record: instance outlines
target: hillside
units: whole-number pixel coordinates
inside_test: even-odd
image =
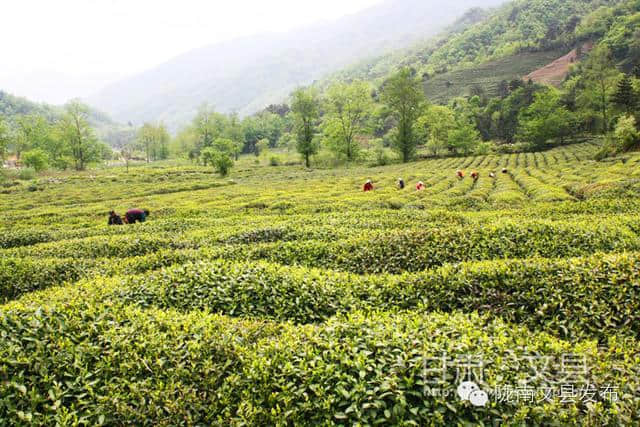
[[[271,103],[280,102],[297,86],[309,83],[358,60],[408,46],[417,41],[436,34],[473,6],[485,7],[500,4],[503,0],[457,0],[448,2],[446,8],[434,0],[387,0],[380,5],[337,21],[282,34],[263,34],[206,47],[185,54],[144,73],[113,85],[88,99],[89,103],[110,114],[117,120],[124,122],[133,121],[136,125],[147,120],[162,120],[174,129],[190,120],[200,105],[205,102],[215,106],[221,112],[237,111],[243,114],[254,112]]]
[[[453,25],[436,38],[416,44],[409,49],[386,54],[372,60],[360,62],[332,75],[328,80],[342,80],[363,79],[379,84],[398,67],[405,66],[415,69],[417,74],[423,77],[427,96],[437,102],[443,103],[456,96],[467,95],[472,87],[477,86],[490,94],[495,94],[497,85],[503,80],[520,79],[556,61],[570,60],[571,52],[587,42],[591,43],[601,40],[608,44],[621,63],[633,64],[640,59],[637,48],[629,49],[629,45],[640,47],[640,42],[634,34],[638,19],[633,0],[590,0],[584,1],[568,0],[516,0],[506,4],[487,15],[480,15],[470,21],[470,25]],[[549,76],[551,83],[557,84],[564,76],[568,67],[566,63],[557,75]]]
[[[60,117],[63,113],[63,107],[33,102],[23,97],[19,97],[0,90],[0,118],[1,118],[11,123],[17,116],[33,114],[42,116],[51,122]],[[89,121],[91,126],[96,130],[99,137],[105,142],[113,146],[118,146],[118,134],[125,132],[131,132],[131,129],[127,126],[117,123],[106,114],[93,108],[89,108]]]
[[[639,423],[637,360],[640,331],[640,230],[638,226],[640,155],[634,154],[606,164],[590,161],[598,145],[582,144],[537,153],[440,159],[385,167],[310,171],[299,167],[255,166],[253,157],[245,157],[227,180],[214,176],[210,168],[185,165],[150,166],[96,171],[71,176],[63,174],[4,189],[0,201],[3,216],[0,238],[0,424],[48,426],[82,417],[86,425],[213,425],[350,425],[360,423],[391,425],[557,425],[635,425]],[[489,400],[485,409],[457,398],[457,366],[472,357],[487,361],[477,382]],[[119,227],[106,227],[107,211],[147,206],[152,212],[146,223]],[[589,405],[563,398],[566,384],[591,384],[596,391]],[[519,387],[525,379],[539,398],[503,400],[503,391]],[[479,181],[456,179],[456,169],[480,171]],[[566,376],[567,355],[586,369]],[[553,364],[542,378],[531,367],[532,361]],[[377,190],[363,193],[362,183],[371,178]],[[396,177],[404,177],[410,188],[396,190]],[[413,189],[418,179],[427,183],[424,192]],[[438,395],[424,383],[435,384],[447,395]]]
[[[504,81],[510,81],[514,79],[519,79],[530,72],[546,65],[560,56],[565,51],[559,50],[526,53],[522,53],[455,70],[440,74],[424,81],[425,93],[429,100],[438,103],[444,103],[453,98],[460,96],[468,96],[474,88],[480,88],[490,97],[499,96],[499,85]]]

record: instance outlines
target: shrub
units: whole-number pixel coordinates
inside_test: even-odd
[[[264,263],[232,263],[220,260],[172,267],[153,274],[128,280],[114,296],[115,300],[163,308],[177,308],[184,311],[205,310],[236,316],[261,317],[283,321],[289,320],[301,323],[324,321],[339,313],[345,313],[355,308],[370,310],[420,309],[420,311],[482,311],[531,328],[567,338],[583,336],[605,340],[610,329],[640,337],[640,293],[633,284],[640,280],[640,254],[634,253],[626,255],[602,255],[564,260],[536,259],[486,262],[449,265],[433,271],[395,276],[356,276],[342,273],[286,267]]]
[[[506,425],[611,425],[634,424],[638,417],[638,403],[633,397],[637,386],[634,344],[619,340],[599,349],[594,343],[569,343],[480,315],[354,313],[312,328],[233,319],[201,313],[181,314],[117,306],[91,305],[73,301],[62,308],[29,308],[20,306],[5,312],[0,324],[0,422],[39,425],[71,424],[81,419],[90,425],[111,424],[143,425],[176,424],[210,425],[214,424],[277,425],[285,421],[293,425],[367,424],[491,424],[497,420]],[[545,378],[531,375],[527,367],[507,361],[534,356],[545,357],[558,364],[565,354],[583,355],[590,368],[578,381],[601,387],[614,383],[622,399],[615,404],[597,394],[597,403],[586,406],[578,402],[563,402],[556,394],[546,403],[508,403],[493,399],[488,408],[474,408],[456,398],[433,397],[425,393],[425,382],[438,380],[427,369],[444,354],[454,359],[475,355],[487,361],[479,386],[490,391],[497,387],[516,387],[519,378],[526,377],[533,388],[560,387],[560,374],[554,370]],[[445,381],[439,386],[454,396],[458,381],[454,367],[445,366]]]
[[[36,171],[32,168],[24,168],[20,169],[17,176],[19,180],[20,180],[26,181],[34,179],[36,176]]]
[[[281,162],[280,158],[276,156],[271,156],[269,162],[270,166],[277,167],[275,166],[280,166]]]
[[[24,152],[22,156],[22,161],[26,167],[33,168],[37,173],[47,168],[49,163],[48,155],[45,151],[36,148],[32,150]]]

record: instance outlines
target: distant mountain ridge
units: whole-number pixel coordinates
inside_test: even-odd
[[[114,84],[87,99],[90,104],[108,113],[118,121],[139,123],[150,120],[162,120],[174,129],[190,120],[201,103],[207,102],[223,112],[237,111],[242,114],[252,113],[271,103],[280,101],[296,86],[308,84],[353,62],[388,51],[406,47],[419,40],[435,35],[471,8],[496,6],[505,0],[453,0],[445,4],[435,0],[387,0],[381,4],[331,23],[319,24],[312,27],[283,34],[265,34],[222,43],[188,52],[144,73]]]

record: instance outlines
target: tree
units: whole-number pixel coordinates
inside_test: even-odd
[[[628,75],[624,75],[618,83],[617,88],[613,95],[612,99],[613,103],[619,107],[627,114],[631,114],[634,110],[637,104],[637,100],[634,91],[631,80]]]
[[[266,153],[268,149],[270,144],[268,139],[264,138],[256,143],[255,148],[255,153],[256,157],[258,157],[264,153]]]
[[[519,135],[520,139],[531,143],[535,149],[543,148],[547,141],[557,138],[562,139],[568,132],[571,127],[573,120],[571,113],[565,107],[561,105],[560,98],[560,94],[556,89],[548,88],[548,89],[540,91],[535,94],[535,101],[527,108],[522,111],[519,116],[519,124],[520,122]]]
[[[628,151],[636,146],[640,140],[640,134],[636,127],[636,121],[634,117],[630,115],[626,115],[618,120],[618,122],[615,128],[614,135],[617,147],[616,146],[618,152],[624,152]]]
[[[153,153],[152,157],[156,160],[165,160],[169,158],[169,148],[170,136],[164,124],[165,123],[160,122],[156,127],[156,135]]]
[[[151,160],[152,147],[154,143],[154,130],[153,126],[149,123],[145,123],[138,131],[138,141],[145,154],[146,161],[148,164]]]
[[[584,75],[587,82],[585,91],[583,92],[582,101],[583,105],[590,103],[596,107],[600,112],[602,117],[602,130],[605,135],[609,130],[609,92],[613,85],[618,73],[613,64],[610,51],[604,46],[597,46],[590,54],[585,64]]]
[[[474,147],[480,143],[481,139],[478,131],[470,118],[459,112],[456,116],[455,126],[448,131],[446,148],[453,154],[460,154],[467,155]]]
[[[232,113],[229,117],[228,125],[224,136],[234,142],[234,150],[233,152],[235,160],[237,161],[242,150],[245,142],[244,138],[244,134],[241,121],[239,119],[237,113]]]
[[[16,121],[16,136],[14,140],[13,148],[18,162],[21,158],[22,152],[30,150],[34,148],[45,148],[50,135],[50,125],[44,117],[38,114],[20,115]]]
[[[331,86],[327,92],[326,115],[324,126],[324,132],[330,147],[336,154],[345,156],[348,162],[353,160],[358,156],[359,148],[356,138],[364,129],[365,123],[373,108],[373,102],[371,96],[371,88],[366,82],[356,81],[350,84],[338,83]]]
[[[47,153],[43,150],[39,148],[34,148],[34,149],[27,151],[23,153],[23,163],[25,166],[33,168],[37,172],[47,169],[49,161]]]
[[[202,150],[202,156],[204,165],[212,165],[221,176],[227,176],[233,164],[233,158],[234,142],[229,139],[223,138],[218,138],[213,141],[211,146],[207,147]]]
[[[455,126],[455,113],[450,107],[434,105],[428,107],[423,115],[417,121],[416,128],[419,136],[422,141],[426,141],[427,146],[429,150],[433,155],[437,155],[440,150],[447,148],[448,134]]]
[[[210,147],[217,138],[223,136],[228,120],[228,118],[221,114],[217,113],[206,104],[203,104],[194,118],[192,124],[194,132],[197,137],[196,153],[199,155],[201,148]]]
[[[413,77],[412,72],[409,68],[404,68],[388,79],[384,84],[382,90],[382,100],[389,108],[397,121],[397,131],[393,138],[392,148],[401,155],[402,160],[406,163],[412,159],[415,155],[417,144],[417,140],[414,127],[417,119],[422,115],[426,102],[422,87],[421,82]]]
[[[298,89],[292,95],[292,110],[294,114],[297,139],[297,150],[304,157],[306,167],[310,168],[310,156],[318,152],[318,146],[314,140],[316,129],[316,124],[319,114],[319,104],[317,94],[315,90],[311,88],[309,89]]]
[[[130,162],[133,157],[133,147],[131,143],[130,143],[123,146],[120,153],[122,158],[125,162],[126,171],[128,174],[129,170],[129,166]]]
[[[99,144],[93,130],[88,123],[88,118],[89,108],[77,101],[72,101],[66,105],[66,111],[58,125],[60,137],[69,145],[71,153],[75,163],[75,169],[79,171],[85,169],[87,164],[99,159],[101,153]]]
[[[11,141],[11,137],[10,135],[9,128],[4,122],[0,116],[0,160],[4,160],[6,156],[7,151]]]
[[[147,164],[151,161],[162,160],[169,158],[169,145],[170,137],[163,123],[157,124],[145,123],[138,131],[137,139],[140,146],[145,153]]]

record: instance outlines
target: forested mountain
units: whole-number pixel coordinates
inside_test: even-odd
[[[20,117],[28,116],[41,118],[50,123],[57,122],[64,114],[65,110],[63,106],[56,106],[43,103],[37,103],[23,97],[16,96],[0,90],[0,122],[6,122],[11,125],[15,123]],[[121,146],[123,139],[131,139],[131,135],[135,130],[130,126],[117,123],[106,114],[93,108],[87,107],[87,119],[92,128],[94,128],[99,138],[110,146],[117,147]]]
[[[426,96],[435,101],[445,102],[456,96],[467,95],[475,88],[479,87],[492,95],[498,95],[500,81],[520,78],[568,54],[574,48],[581,49],[584,44],[601,40],[608,45],[621,67],[629,71],[640,58],[640,16],[636,10],[640,2],[619,0],[514,0],[488,14],[472,10],[458,23],[436,38],[415,45],[408,49],[397,51],[355,64],[331,76],[327,81],[361,79],[380,83],[395,70],[403,66],[409,66],[424,79]]]
[[[16,96],[0,90],[0,116],[6,120],[11,122],[16,116],[31,115],[37,115],[42,116],[52,122],[61,115],[63,111],[62,107],[41,103],[37,103],[29,100],[23,97]],[[89,119],[92,126],[99,129],[103,129],[117,126],[117,124],[106,114],[94,109],[89,109]]]
[[[132,121],[136,124],[151,120],[162,120],[174,129],[194,116],[199,106],[206,102],[223,112],[237,111],[242,114],[255,112],[269,104],[281,101],[297,86],[309,83],[358,60],[408,46],[417,41],[436,34],[472,7],[496,6],[504,0],[453,0],[444,5],[438,0],[387,0],[380,5],[337,21],[283,34],[264,34],[215,45],[192,51],[144,73],[113,85],[88,99],[89,103],[110,114],[117,120],[124,122]]]

